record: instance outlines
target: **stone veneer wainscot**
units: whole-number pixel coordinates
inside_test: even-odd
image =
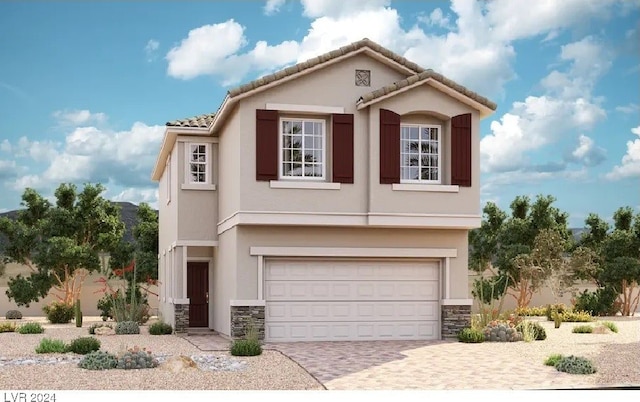
[[[175,322],[175,329],[174,329],[176,333],[187,333],[189,326],[189,304],[174,304]]]
[[[471,323],[471,305],[441,305],[441,318],[442,316],[441,325],[441,335],[442,339],[451,338],[455,338],[460,330],[466,327],[469,327]]]
[[[264,340],[265,332],[265,306],[231,306],[231,338],[236,339],[240,339],[245,337],[248,324],[252,322],[256,329],[260,340]]]

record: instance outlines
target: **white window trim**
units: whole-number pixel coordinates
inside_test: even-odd
[[[327,136],[326,127],[326,121],[323,119],[305,118],[284,117],[279,118],[278,137],[278,174],[279,180],[304,181],[312,181],[319,182],[326,181],[327,155],[326,140]],[[283,137],[284,133],[282,131],[283,121],[293,121],[295,120],[300,120],[303,122],[317,122],[322,124],[323,135],[322,136],[322,153],[323,157],[322,168],[322,177],[289,176],[283,176]]]
[[[183,189],[211,189],[207,186],[211,186],[211,170],[213,165],[211,159],[212,159],[212,155],[210,143],[200,142],[185,142],[185,180],[181,187]],[[192,146],[205,146],[205,183],[191,181],[190,169],[191,149]]]
[[[270,188],[283,189],[309,189],[332,190],[340,190],[341,186],[341,183],[327,182],[318,182],[316,181],[310,182],[295,180],[297,181],[289,181],[279,180],[281,181],[271,180],[270,183]]]
[[[427,124],[423,124],[401,123],[400,127],[409,127],[418,127],[420,131],[423,128],[437,128],[438,130],[438,180],[425,180],[417,179],[419,180],[401,179],[401,183],[412,184],[418,184],[422,185],[429,184],[442,185],[442,167],[441,169],[442,161],[442,125]],[[402,156],[400,156],[401,162],[402,163]],[[402,174],[402,165],[401,166],[401,176]],[[402,136],[400,140],[402,144]],[[401,152],[402,154],[402,147]]]
[[[409,191],[432,192],[457,193],[459,192],[459,185],[443,185],[425,184],[403,183],[392,183],[392,191]]]

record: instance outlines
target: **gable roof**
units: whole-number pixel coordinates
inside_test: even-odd
[[[215,116],[215,113],[211,113],[207,114],[203,114],[196,116],[184,119],[170,121],[166,123],[166,126],[173,127],[189,127],[204,128],[208,128],[212,122]]]
[[[399,92],[404,91],[431,81],[435,81],[443,85],[447,88],[476,102],[488,110],[484,110],[482,115],[489,114],[497,109],[497,104],[473,91],[457,83],[430,69],[411,76],[405,79],[390,84],[361,96],[357,103],[359,109],[374,103],[379,100],[392,96]]]

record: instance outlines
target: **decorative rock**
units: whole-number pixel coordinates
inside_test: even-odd
[[[105,336],[106,335],[115,335],[115,330],[109,327],[105,326],[103,327],[99,327],[95,329],[95,335]]]
[[[168,358],[166,361],[159,365],[159,368],[165,370],[169,371],[173,373],[179,373],[191,369],[198,369],[197,363],[192,359],[186,356],[180,355]]]

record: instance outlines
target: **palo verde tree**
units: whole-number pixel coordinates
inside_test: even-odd
[[[613,219],[614,223],[613,228],[596,214],[590,214],[585,221],[587,231],[583,236],[580,243],[584,246],[589,248],[597,255],[596,269],[582,273],[584,277],[592,280],[602,289],[601,294],[606,294],[606,290],[610,289],[618,295],[617,300],[621,314],[627,316],[633,314],[636,310],[640,301],[640,213],[634,216],[632,207],[621,207],[614,214]]]
[[[63,183],[55,190],[55,205],[50,202],[33,189],[27,188],[22,195],[22,205],[24,209],[20,210],[16,219],[4,218],[0,219],[0,232],[6,236],[8,245],[1,251],[7,261],[27,265],[31,271],[27,276],[19,275],[9,279],[6,295],[17,304],[26,306],[47,296],[52,289],[60,301],[72,305],[79,296],[85,278],[88,273],[100,269],[99,253],[112,251],[124,234],[124,225],[120,218],[119,207],[101,197],[105,187],[101,185],[86,184],[80,193],[75,185]]]
[[[473,294],[487,304],[492,299],[502,299],[507,293],[516,300],[518,307],[527,307],[534,292],[544,285],[554,269],[558,266],[560,256],[570,245],[571,233],[567,226],[569,216],[552,205],[555,197],[538,195],[533,203],[527,196],[517,196],[510,205],[511,212],[509,216],[493,203],[489,202],[483,209],[484,217],[481,227],[470,232],[469,238],[470,254],[470,269],[483,275],[474,282]],[[542,250],[542,245],[554,247]]]

